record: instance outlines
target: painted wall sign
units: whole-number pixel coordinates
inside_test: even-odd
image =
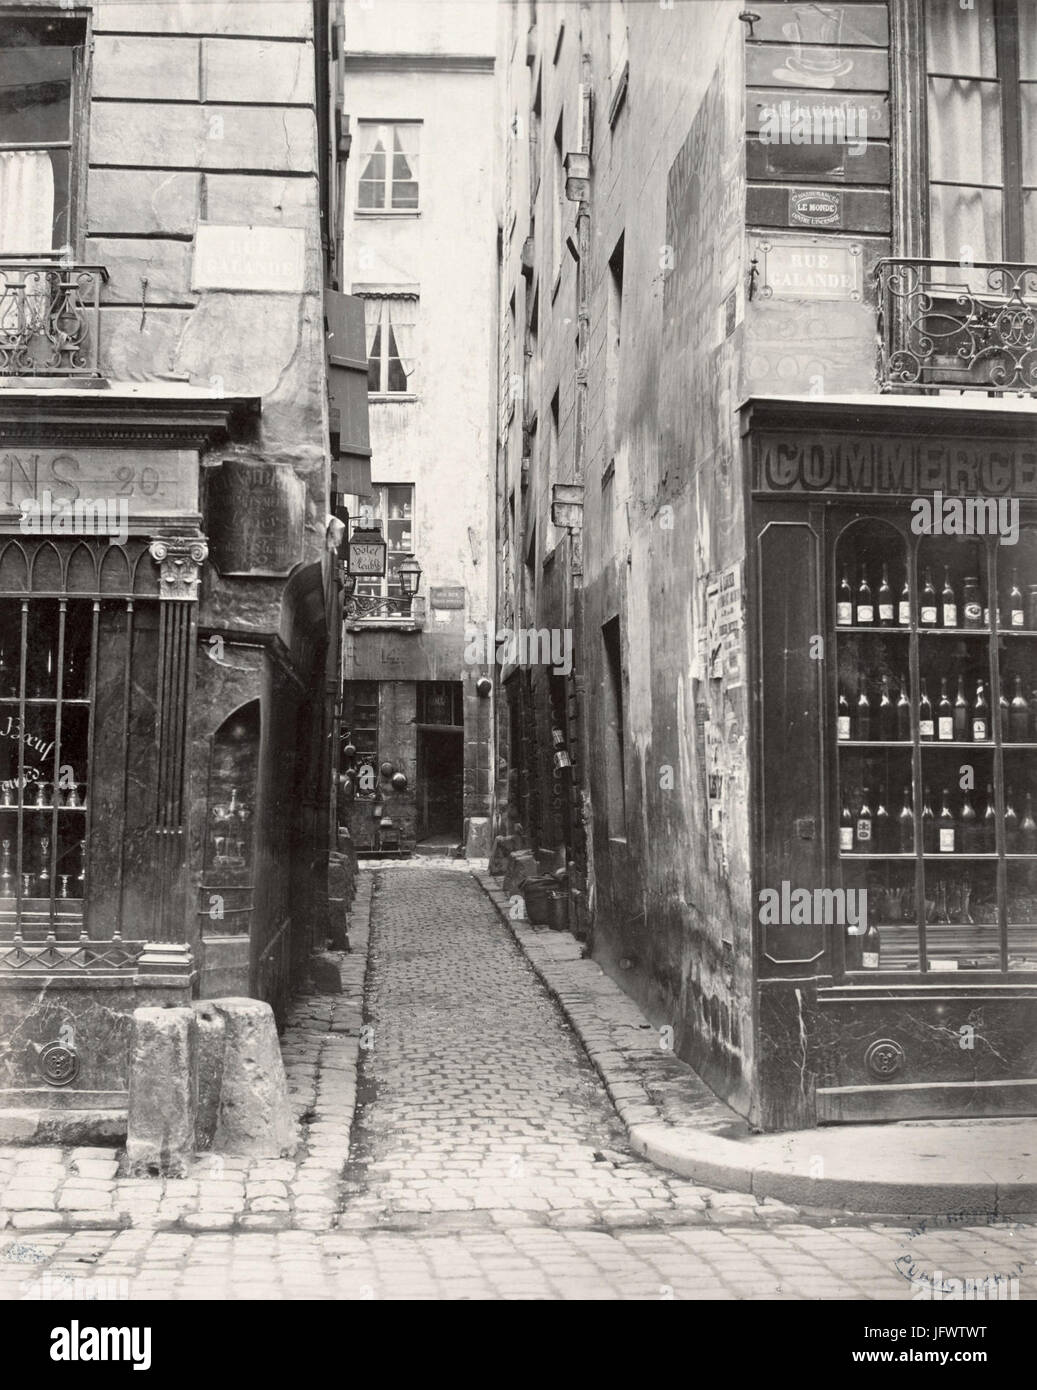
[[[789,222],[794,225],[815,226],[837,225],[841,222],[842,210],[842,193],[837,190],[812,189],[790,191],[788,197],[788,212]]]
[[[758,296],[765,299],[773,297],[808,299],[861,301],[862,259],[860,246],[812,238],[801,241],[771,239],[754,243],[753,253],[758,262],[759,276]]]
[[[73,450],[0,450],[0,513],[9,512],[18,518],[22,501],[41,500],[48,493],[52,499],[124,501],[130,517],[152,517],[179,513],[198,514],[198,457],[192,450],[121,450],[84,447]]]
[[[209,479],[206,526],[210,540],[211,558],[221,574],[286,576],[302,557],[305,500],[305,486],[288,464],[257,464],[246,460],[225,460]]]
[[[936,491],[955,496],[1000,495],[1037,498],[1037,446],[1006,443],[997,446],[961,438],[896,438],[826,433],[805,435],[801,432],[763,432],[752,440],[754,490],[775,493],[797,493],[825,491],[915,496]]]
[[[463,610],[465,606],[465,590],[463,586],[442,586],[430,588],[430,607],[438,609]]]

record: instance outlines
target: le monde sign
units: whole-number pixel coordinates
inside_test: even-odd
[[[65,508],[85,512],[91,507],[115,508],[130,519],[139,518],[145,524],[159,517],[181,514],[196,516],[198,511],[197,454],[190,450],[120,450],[83,447],[72,450],[4,450],[0,446],[0,525],[5,530],[17,529],[25,512],[52,512]]]

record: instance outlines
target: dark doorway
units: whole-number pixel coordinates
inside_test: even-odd
[[[436,730],[419,728],[417,738],[418,811],[419,817],[418,838],[449,837],[456,842],[460,842],[463,820],[463,759],[464,741],[462,729],[444,729]]]

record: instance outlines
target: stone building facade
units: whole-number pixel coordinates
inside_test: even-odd
[[[761,1129],[837,1120],[1033,1112],[1035,965],[1031,860],[1021,836],[1036,733],[1007,724],[1012,689],[1031,704],[1028,640],[1037,624],[1010,596],[1032,579],[1030,465],[1034,440],[1032,140],[1022,137],[1036,62],[1024,7],[931,3],[610,4],[501,6],[498,213],[501,243],[497,502],[498,626],[574,629],[574,671],[566,678],[544,663],[504,671],[499,687],[500,828],[570,867],[574,920],[602,967],[621,981],[712,1086]],[[1015,553],[992,536],[966,544],[911,530],[909,503],[943,493],[1015,497],[1024,533]],[[965,673],[965,706],[1002,708],[969,748],[929,750],[925,699]],[[881,949],[832,916],[841,894],[866,888]],[[887,685],[904,701],[904,723],[880,738],[855,707],[883,709]],[[925,596],[929,571],[956,596],[934,637]],[[831,892],[818,916],[788,906],[796,890]],[[897,585],[897,604],[876,612],[860,595]],[[927,836],[941,816],[950,836],[935,849]],[[966,606],[978,616],[972,636],[957,632]],[[982,106],[993,145],[974,141]],[[844,569],[854,594],[838,606]]]
[[[5,1043],[0,1108],[49,1114],[50,1133],[115,1133],[124,1122],[129,1015],[137,1005],[246,993],[282,1009],[296,971],[318,937],[332,813],[330,764],[340,609],[334,529],[329,535],[332,448],[366,463],[365,402],[350,368],[326,368],[327,319],[340,320],[338,184],[344,164],[341,112],[343,24],[339,5],[299,0],[252,6],[233,0],[52,5],[30,2],[0,7],[0,427],[5,485],[0,516],[0,594],[6,727],[0,820],[0,1005]]]
[[[388,547],[387,577],[357,584],[362,607],[347,612],[344,646],[343,746],[358,777],[350,780],[342,812],[359,850],[448,852],[460,845],[485,855],[491,792],[492,708],[485,661],[465,637],[471,627],[485,633],[492,593],[493,325],[486,312],[495,294],[493,195],[495,6],[422,1],[351,9],[345,69],[351,148],[345,191],[346,241],[344,289],[364,300],[369,361],[372,491],[345,497],[352,524],[379,524]],[[410,553],[423,571],[416,602],[403,603],[395,573]]]

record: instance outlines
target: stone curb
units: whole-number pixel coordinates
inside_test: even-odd
[[[637,1072],[605,1030],[593,1037],[579,1015],[595,1002],[590,990],[579,991],[563,974],[537,929],[510,919],[507,909],[509,902],[498,881],[483,870],[472,869],[472,875],[489,898],[534,971],[558,1003],[602,1079],[627,1132],[633,1151],[662,1168],[706,1186],[747,1193],[795,1206],[849,1211],[886,1216],[919,1216],[971,1209],[1022,1213],[1037,1210],[1037,1195],[1032,1179],[1015,1184],[931,1179],[890,1182],[862,1177],[813,1177],[807,1172],[753,1158],[742,1142],[668,1121],[644,1087]],[[568,933],[550,933],[547,939],[571,939]],[[633,1005],[613,981],[608,987]],[[601,995],[604,972],[595,994]]]

